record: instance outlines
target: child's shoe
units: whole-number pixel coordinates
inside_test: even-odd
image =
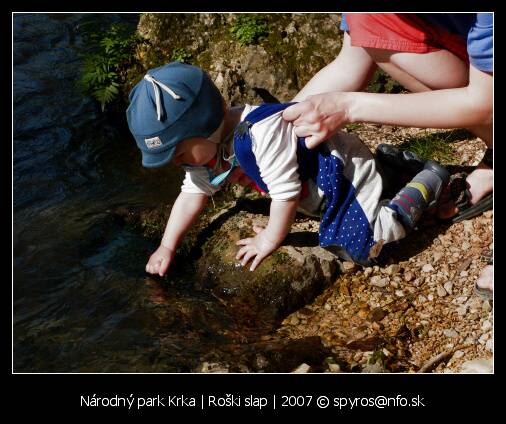
[[[444,167],[433,161],[427,161],[424,166],[424,169],[420,172],[403,188],[398,193],[390,202],[388,206],[396,211],[399,218],[407,231],[412,230],[423,212],[435,205],[440,195],[442,190],[448,183],[450,178],[450,174]]]

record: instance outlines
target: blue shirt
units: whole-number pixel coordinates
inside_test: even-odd
[[[493,13],[422,13],[416,15],[430,24],[441,27],[450,33],[455,34],[461,37],[466,41],[469,58],[470,63],[476,68],[482,71],[489,72],[493,71]],[[345,31],[349,30],[346,20],[346,14],[343,14],[340,29]]]

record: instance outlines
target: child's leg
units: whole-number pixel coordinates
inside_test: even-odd
[[[445,168],[433,161],[427,161],[423,170],[416,175],[405,187],[401,189],[397,195],[389,202],[388,207],[394,210],[397,214],[398,218],[403,225],[407,232],[411,231],[422,214],[425,211],[434,205],[438,200],[442,190],[449,182],[450,175]]]

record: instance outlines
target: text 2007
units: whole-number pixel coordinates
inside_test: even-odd
[[[284,395],[282,398],[281,406],[283,407],[287,406],[291,407],[298,406],[310,406],[312,400],[312,396],[289,396]]]

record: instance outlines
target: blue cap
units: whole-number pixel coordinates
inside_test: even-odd
[[[223,100],[219,91],[206,72],[197,67],[177,62],[173,62],[161,67],[149,70],[145,77],[133,88],[129,96],[130,104],[126,111],[129,128],[133,135],[142,154],[142,165],[148,168],[159,167],[169,162],[172,158],[178,143],[193,137],[208,137],[219,128],[224,116]]]

